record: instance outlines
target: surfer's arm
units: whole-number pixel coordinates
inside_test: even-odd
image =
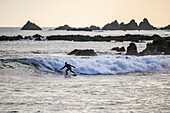
[[[65,68],[65,67],[65,66],[60,69],[61,70]]]
[[[76,68],[75,66],[70,65],[71,67]]]

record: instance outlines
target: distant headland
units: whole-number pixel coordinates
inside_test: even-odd
[[[105,26],[101,28],[97,26],[93,25],[89,26],[91,27],[87,27],[79,28],[71,27],[68,25],[66,25],[60,26],[54,29],[55,30],[60,30],[75,31],[86,31],[101,30],[166,30],[170,29],[170,25],[164,27],[158,28],[157,28],[150,24],[150,23],[147,18],[144,18],[143,21],[142,20],[139,24],[139,26],[133,18],[129,23],[125,24],[123,23],[125,22],[121,22],[120,25],[117,20],[114,21],[105,25],[103,25]],[[42,30],[39,26],[29,21],[20,29],[23,30]]]

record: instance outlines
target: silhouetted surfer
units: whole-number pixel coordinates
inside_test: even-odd
[[[73,72],[76,77],[76,73],[73,71],[72,71],[71,67],[75,68],[76,67],[69,64],[68,65],[66,61],[65,63],[65,65],[62,69],[61,67],[61,70],[65,68],[66,67],[67,68],[66,71],[66,76],[68,73],[68,71],[72,72],[72,74]]]

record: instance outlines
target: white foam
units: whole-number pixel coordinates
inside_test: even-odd
[[[167,56],[161,55],[157,55],[159,56],[139,56],[141,57],[133,56],[124,56],[116,57],[118,56],[108,57],[95,57],[87,59],[77,58],[64,58],[60,59],[44,58],[35,58],[25,59],[26,61],[37,65],[37,66],[40,70],[52,72],[61,70],[59,69],[63,67],[65,62],[75,66],[77,68],[73,69],[76,73],[78,73],[90,75],[108,75],[122,73],[137,72],[156,71],[162,71],[170,69],[170,55],[165,55]]]

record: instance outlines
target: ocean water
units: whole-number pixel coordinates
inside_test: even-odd
[[[0,41],[0,113],[75,113],[170,113],[170,55],[140,56],[128,56],[123,54],[117,56],[116,52],[111,50],[111,48],[124,46],[126,49],[130,42],[85,42],[63,41]],[[92,49],[99,55],[94,57],[67,55],[70,52],[75,49]],[[65,70],[59,70],[63,67],[65,62],[73,65],[77,68],[72,69],[77,73],[77,76],[73,76],[69,72],[69,76],[65,76]],[[39,32],[38,34],[44,33],[46,31],[24,31],[24,33],[15,29],[16,31],[10,35],[17,35],[18,33],[22,33],[26,35]],[[141,43],[136,43],[139,52],[141,51],[147,46],[145,41]],[[71,32],[61,31],[60,34],[66,34]],[[49,35],[52,31],[47,31],[46,35]],[[151,31],[145,31],[149,34],[152,34]],[[98,34],[98,32],[92,32],[91,34]],[[5,33],[10,32],[6,30],[3,32]],[[119,32],[119,36],[122,33],[118,31],[113,32]],[[166,36],[166,32],[161,34]],[[82,32],[73,32],[77,34]],[[103,35],[109,34],[103,32]],[[84,33],[89,34],[89,31]],[[127,31],[132,32],[136,31]]]
[[[169,37],[170,35],[170,30],[139,30],[141,31],[137,30],[129,30],[125,31],[121,30],[108,31],[98,30],[90,32],[86,31],[73,31],[57,30],[52,30],[56,28],[52,27],[43,27],[42,30],[35,31],[23,30],[19,30],[22,28],[18,27],[0,27],[0,36],[4,35],[9,36],[15,36],[19,35],[26,36],[32,36],[36,34],[39,34],[43,36],[58,35],[85,35],[94,36],[98,35],[105,36],[123,36],[127,34],[130,34],[135,35],[135,34],[151,36],[155,34],[163,37]]]

